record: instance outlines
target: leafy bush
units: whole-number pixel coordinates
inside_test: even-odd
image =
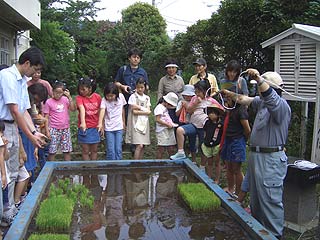
[[[178,184],[178,191],[182,198],[191,210],[195,212],[199,212],[210,211],[218,209],[221,205],[221,202],[219,198],[202,183],[181,183],[183,184]]]

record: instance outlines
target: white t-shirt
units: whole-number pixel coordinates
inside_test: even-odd
[[[173,122],[169,115],[168,110],[163,104],[158,104],[154,110],[154,115],[156,116],[160,115],[160,119],[168,123],[174,124],[173,123]],[[164,126],[166,125],[159,124],[157,121],[156,123],[156,127],[155,131],[158,132],[160,132],[168,127]]]
[[[132,105],[136,104],[136,97],[138,97],[138,99],[142,102],[148,101],[146,100],[149,98],[148,96],[144,94],[142,95],[137,94],[133,94],[129,97],[128,102],[129,103],[127,104]],[[150,107],[151,105],[150,101],[147,102],[147,105],[149,106],[142,106],[145,107]]]
[[[100,107],[101,109],[105,109],[105,116],[104,120],[105,126],[105,131],[114,131],[123,129],[123,124],[122,113],[124,105],[126,105],[126,101],[122,93],[119,93],[119,98],[118,98],[114,101],[108,101],[104,98],[102,99]]]

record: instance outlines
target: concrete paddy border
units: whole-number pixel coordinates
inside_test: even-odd
[[[4,239],[12,240],[19,239],[26,239],[27,231],[45,191],[50,183],[52,175],[55,170],[93,170],[113,167],[124,168],[135,168],[160,167],[158,168],[170,167],[180,165],[185,168],[198,179],[205,184],[221,199],[222,206],[242,227],[252,239],[270,240],[274,240],[278,239],[249,214],[212,180],[193,163],[189,159],[176,160],[122,160],[108,161],[104,160],[92,161],[75,161],[53,162],[47,162],[32,187],[22,207],[8,231]]]

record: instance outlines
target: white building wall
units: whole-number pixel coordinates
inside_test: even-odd
[[[7,4],[28,21],[33,24],[33,25],[39,29],[40,29],[41,23],[41,15],[40,17],[41,11],[41,6],[39,0],[4,0]]]

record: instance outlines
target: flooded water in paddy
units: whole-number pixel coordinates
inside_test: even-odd
[[[69,175],[64,172],[62,177],[58,172],[53,180],[54,183],[57,179],[69,177],[73,183],[78,183],[83,184],[88,187],[95,198],[94,209],[91,210],[76,208],[70,233],[70,239],[169,239],[218,239],[249,239],[249,236],[245,233],[238,223],[233,220],[223,208],[210,213],[192,214],[184,204],[179,199],[177,193],[177,184],[184,182],[197,182],[189,173],[181,168],[149,169],[136,169],[128,171],[107,169],[103,172],[99,172],[95,175],[87,175],[84,171],[76,175],[74,173]]]

